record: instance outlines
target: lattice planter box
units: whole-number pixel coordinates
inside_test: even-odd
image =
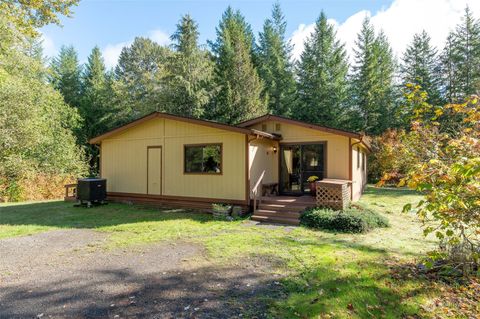
[[[323,207],[327,207],[336,210],[343,210],[349,207],[351,197],[350,192],[349,181],[341,180],[325,179],[320,181],[316,182],[316,200],[317,206]]]

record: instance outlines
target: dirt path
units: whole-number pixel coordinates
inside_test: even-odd
[[[106,234],[88,230],[63,230],[48,232],[31,236],[0,240],[0,318],[73,318],[236,318],[254,316],[258,318],[265,317],[265,305],[258,296],[277,294],[279,288],[275,278],[246,262],[234,269],[216,265],[206,258],[202,247],[188,243],[166,243],[121,250],[106,251],[95,247],[107,238]]]

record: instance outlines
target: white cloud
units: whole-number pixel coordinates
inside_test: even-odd
[[[131,44],[131,42],[122,42],[120,43],[107,45],[102,51],[103,56],[105,61],[105,64],[107,68],[112,68],[116,65],[121,52],[123,48],[123,47],[127,46]]]
[[[448,34],[459,22],[464,13],[464,10],[467,4],[478,18],[480,14],[480,1],[476,0],[394,0],[390,6],[373,14],[369,11],[361,11],[354,14],[342,23],[331,21],[336,25],[339,38],[346,44],[347,51],[351,58],[355,40],[357,34],[360,29],[363,18],[367,15],[371,17],[371,20],[377,31],[382,29],[389,39],[395,54],[401,56],[406,47],[411,40],[414,34],[420,32],[424,29],[429,33],[432,39],[432,44],[439,49],[441,49]],[[313,29],[314,23],[310,24],[301,24],[293,33],[291,38],[292,42],[295,46],[293,57],[298,59],[303,49],[303,42]]]
[[[57,53],[57,49],[52,38],[43,33],[42,32],[40,38],[42,42],[42,47],[45,55],[50,58],[56,55]]]
[[[307,25],[303,24],[300,24],[296,31],[295,30],[290,38],[291,43],[293,46],[292,57],[297,60],[300,56],[303,50],[304,42],[311,34],[314,30],[315,24],[311,24]]]
[[[171,43],[170,39],[170,35],[159,29],[154,29],[156,30],[153,30],[148,33],[149,35],[148,37],[152,40],[156,42],[161,45],[168,45]]]
[[[133,40],[121,42],[114,44],[109,44],[103,48],[102,53],[104,57],[106,68],[112,68],[116,66],[119,57],[123,47],[128,46],[132,44]],[[171,41],[169,35],[165,32],[159,29],[155,29],[148,32],[146,37],[156,42],[160,45],[169,45]]]

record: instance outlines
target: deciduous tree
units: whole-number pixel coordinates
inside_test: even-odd
[[[147,38],[137,37],[131,45],[123,48],[121,52],[117,66],[115,70],[115,89],[117,98],[116,102],[119,108],[118,117],[119,121],[122,122],[141,116],[154,111],[165,111],[164,91],[165,87],[165,78],[168,74],[167,63],[172,51],[166,47],[161,46],[155,42]]]

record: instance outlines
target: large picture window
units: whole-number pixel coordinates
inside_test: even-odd
[[[204,144],[202,145],[184,145],[184,173],[209,174],[222,174],[222,144]]]

